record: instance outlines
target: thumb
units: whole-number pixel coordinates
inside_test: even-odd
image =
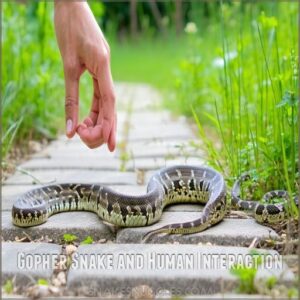
[[[67,137],[71,138],[75,135],[78,121],[78,109],[79,101],[78,97],[79,93],[79,78],[74,78],[74,75],[65,75],[65,85],[66,89],[65,106],[66,128],[66,133]]]

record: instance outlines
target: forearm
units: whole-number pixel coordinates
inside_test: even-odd
[[[62,58],[64,67],[66,93],[65,100],[67,137],[72,138],[77,131],[83,141],[88,147],[93,148],[98,147],[106,142],[110,151],[114,150],[116,142],[116,133],[115,98],[113,84],[110,67],[110,52],[109,47],[101,30],[87,2],[55,0],[55,8],[54,19],[56,35]],[[90,115],[80,124],[78,124],[79,90],[79,84],[80,76],[87,69],[93,78],[94,90]]]
[[[54,7],[57,8],[61,6],[65,6],[80,5],[84,4],[87,5],[87,1],[85,0],[80,1],[64,0],[54,0]]]

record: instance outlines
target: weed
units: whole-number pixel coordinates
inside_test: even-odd
[[[231,273],[239,278],[239,283],[238,292],[243,293],[250,294],[254,294],[257,292],[254,283],[255,276],[257,272],[257,269],[253,268],[238,266],[236,266],[230,270]]]
[[[297,299],[298,297],[298,289],[294,288],[289,288],[287,294],[288,299],[292,299],[293,298]]]
[[[77,240],[79,238],[75,235],[66,233],[66,234],[63,235],[63,239],[65,243],[71,243]]]
[[[12,294],[14,290],[14,285],[12,280],[10,279],[6,280],[6,281],[3,287],[6,294]]]
[[[266,282],[266,285],[267,289],[271,290],[272,289],[274,288],[277,282],[277,278],[274,276],[272,276],[268,278]]]
[[[91,236],[87,236],[80,244],[82,245],[87,244],[92,244],[94,240],[93,239]]]
[[[47,280],[42,278],[39,278],[37,282],[38,285],[41,285],[48,286],[49,284]]]
[[[268,190],[283,189],[288,190],[291,200],[296,192],[296,183],[299,178],[297,167],[297,156],[298,146],[297,142],[298,124],[297,116],[299,71],[296,40],[297,32],[297,4],[284,2],[269,3],[263,2],[259,5],[252,3],[239,3],[232,5],[221,2],[217,17],[208,21],[209,26],[193,36],[194,40],[188,57],[180,63],[175,84],[176,96],[167,106],[177,112],[184,113],[193,117],[199,129],[199,135],[207,154],[209,164],[221,171],[226,177],[230,187],[239,175],[245,172],[249,172],[253,181],[246,184],[253,200],[259,200]],[[204,129],[208,127],[218,134],[221,147],[217,146],[209,131]],[[290,216],[297,216],[297,206],[290,200]]]
[[[238,292],[243,293],[249,294],[253,294],[257,292],[255,285],[255,277],[257,273],[258,267],[260,265],[261,265],[262,258],[261,254],[257,253],[256,250],[253,250],[249,253],[251,254],[252,262],[250,265],[251,266],[242,264],[234,265],[230,270],[231,273],[239,278],[239,281]]]

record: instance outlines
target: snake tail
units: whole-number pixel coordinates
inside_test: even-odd
[[[206,205],[202,213],[201,217],[195,220],[187,222],[180,223],[176,223],[163,226],[157,229],[152,230],[146,233],[142,238],[142,242],[146,242],[150,239],[155,235],[160,234],[179,234],[181,235],[197,233],[203,231],[212,226],[222,221],[225,216],[227,209],[226,197],[222,197],[222,200],[215,205],[216,202],[211,202],[210,204]]]
[[[240,176],[235,182],[232,189],[231,194],[232,201],[231,202],[233,209],[244,210],[252,212],[255,219],[258,223],[265,224],[275,224],[280,222],[288,218],[288,213],[287,206],[291,200],[289,195],[287,191],[283,190],[275,190],[267,192],[262,198],[263,201],[261,202],[250,200],[246,200],[241,198],[241,185],[243,182],[252,179],[248,172]],[[281,200],[276,203],[272,203],[273,198],[280,198]],[[299,205],[298,197],[294,197],[295,205]]]

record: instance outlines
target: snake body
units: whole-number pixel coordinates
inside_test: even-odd
[[[14,204],[12,210],[12,220],[15,225],[22,227],[30,227],[44,223],[52,215],[60,212],[71,211],[88,211],[95,212],[104,221],[120,227],[128,227],[147,226],[159,221],[166,206],[177,203],[199,203],[204,205],[201,215],[194,221],[170,224],[151,231],[144,236],[144,240],[157,233],[178,234],[188,234],[200,232],[219,222],[224,218],[227,211],[226,194],[226,186],[223,176],[212,168],[182,165],[160,169],[150,179],[147,186],[147,191],[144,195],[134,196],[123,194],[105,186],[96,184],[69,183],[44,186],[30,191],[22,195]],[[231,191],[231,206],[236,209],[252,211],[257,222],[262,223],[276,223],[284,220],[287,216],[286,204],[289,199],[288,193],[283,190],[270,191],[263,196],[264,203],[241,199],[241,186],[242,182],[250,179],[250,175],[246,173],[236,180]],[[281,203],[272,204],[271,200],[276,197],[284,199]],[[295,202],[298,206],[298,201],[296,197]]]
[[[160,169],[150,179],[147,186],[147,191],[144,195],[134,196],[119,193],[105,186],[94,184],[69,183],[44,186],[30,191],[22,195],[14,204],[12,210],[12,220],[15,225],[22,227],[29,227],[44,223],[52,215],[60,212],[71,211],[91,211],[97,213],[102,220],[120,227],[130,227],[151,225],[159,220],[165,207],[170,204],[186,202],[193,203],[200,203],[205,205],[199,218],[193,221],[167,225],[147,233],[146,239],[155,233],[180,234],[188,234],[202,231],[222,220],[226,213],[226,188],[223,176],[212,168],[181,165]]]
[[[288,192],[284,190],[276,190],[270,191],[265,194],[262,199],[264,203],[249,200],[245,200],[241,198],[241,186],[242,182],[252,179],[248,173],[243,173],[235,182],[231,191],[231,206],[236,209],[241,210],[252,211],[255,219],[259,223],[265,223],[272,224],[280,222],[286,219],[288,216],[287,206],[290,199]],[[282,201],[278,203],[271,203],[271,199],[278,198],[282,199]],[[297,206],[299,205],[297,196],[294,200]]]

